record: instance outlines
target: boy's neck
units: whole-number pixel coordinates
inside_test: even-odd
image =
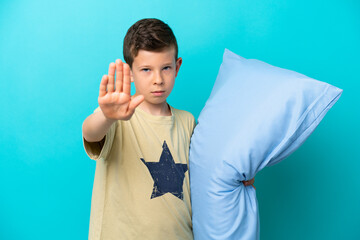
[[[167,103],[168,102],[164,102],[158,105],[150,104],[144,101],[138,107],[142,109],[144,111],[150,114],[157,116],[170,116],[172,115],[170,107]]]

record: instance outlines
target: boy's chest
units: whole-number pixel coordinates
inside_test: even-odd
[[[128,127],[123,129],[123,138],[124,146],[130,146],[131,151],[136,152],[137,156],[143,159],[147,162],[162,162],[172,161],[175,163],[187,163],[188,159],[189,148],[190,140],[188,136],[187,129],[179,127],[177,123],[171,124],[153,124],[145,122],[146,123],[129,122]]]

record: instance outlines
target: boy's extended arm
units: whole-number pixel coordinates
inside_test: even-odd
[[[87,142],[98,142],[102,140],[106,134],[110,127],[116,120],[109,119],[105,117],[102,111],[98,111],[88,116],[85,120],[82,126],[83,136]]]
[[[118,59],[115,64],[110,62],[108,74],[103,76],[101,81],[98,101],[101,111],[96,112],[87,117],[83,123],[82,130],[84,138],[89,142],[97,142],[102,140],[113,123],[118,120],[129,120],[133,114],[136,108],[145,98],[141,95],[132,98],[130,94],[131,83],[130,76],[130,67],[125,63],[123,63]],[[115,81],[115,70],[116,72],[116,84]]]

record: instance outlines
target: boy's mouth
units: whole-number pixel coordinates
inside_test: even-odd
[[[152,95],[158,96],[162,96],[163,95],[165,91],[154,91],[150,93],[154,94]]]

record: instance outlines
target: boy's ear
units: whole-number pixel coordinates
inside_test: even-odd
[[[176,72],[175,77],[176,77],[179,71],[180,67],[182,63],[182,59],[180,56],[176,61]]]

